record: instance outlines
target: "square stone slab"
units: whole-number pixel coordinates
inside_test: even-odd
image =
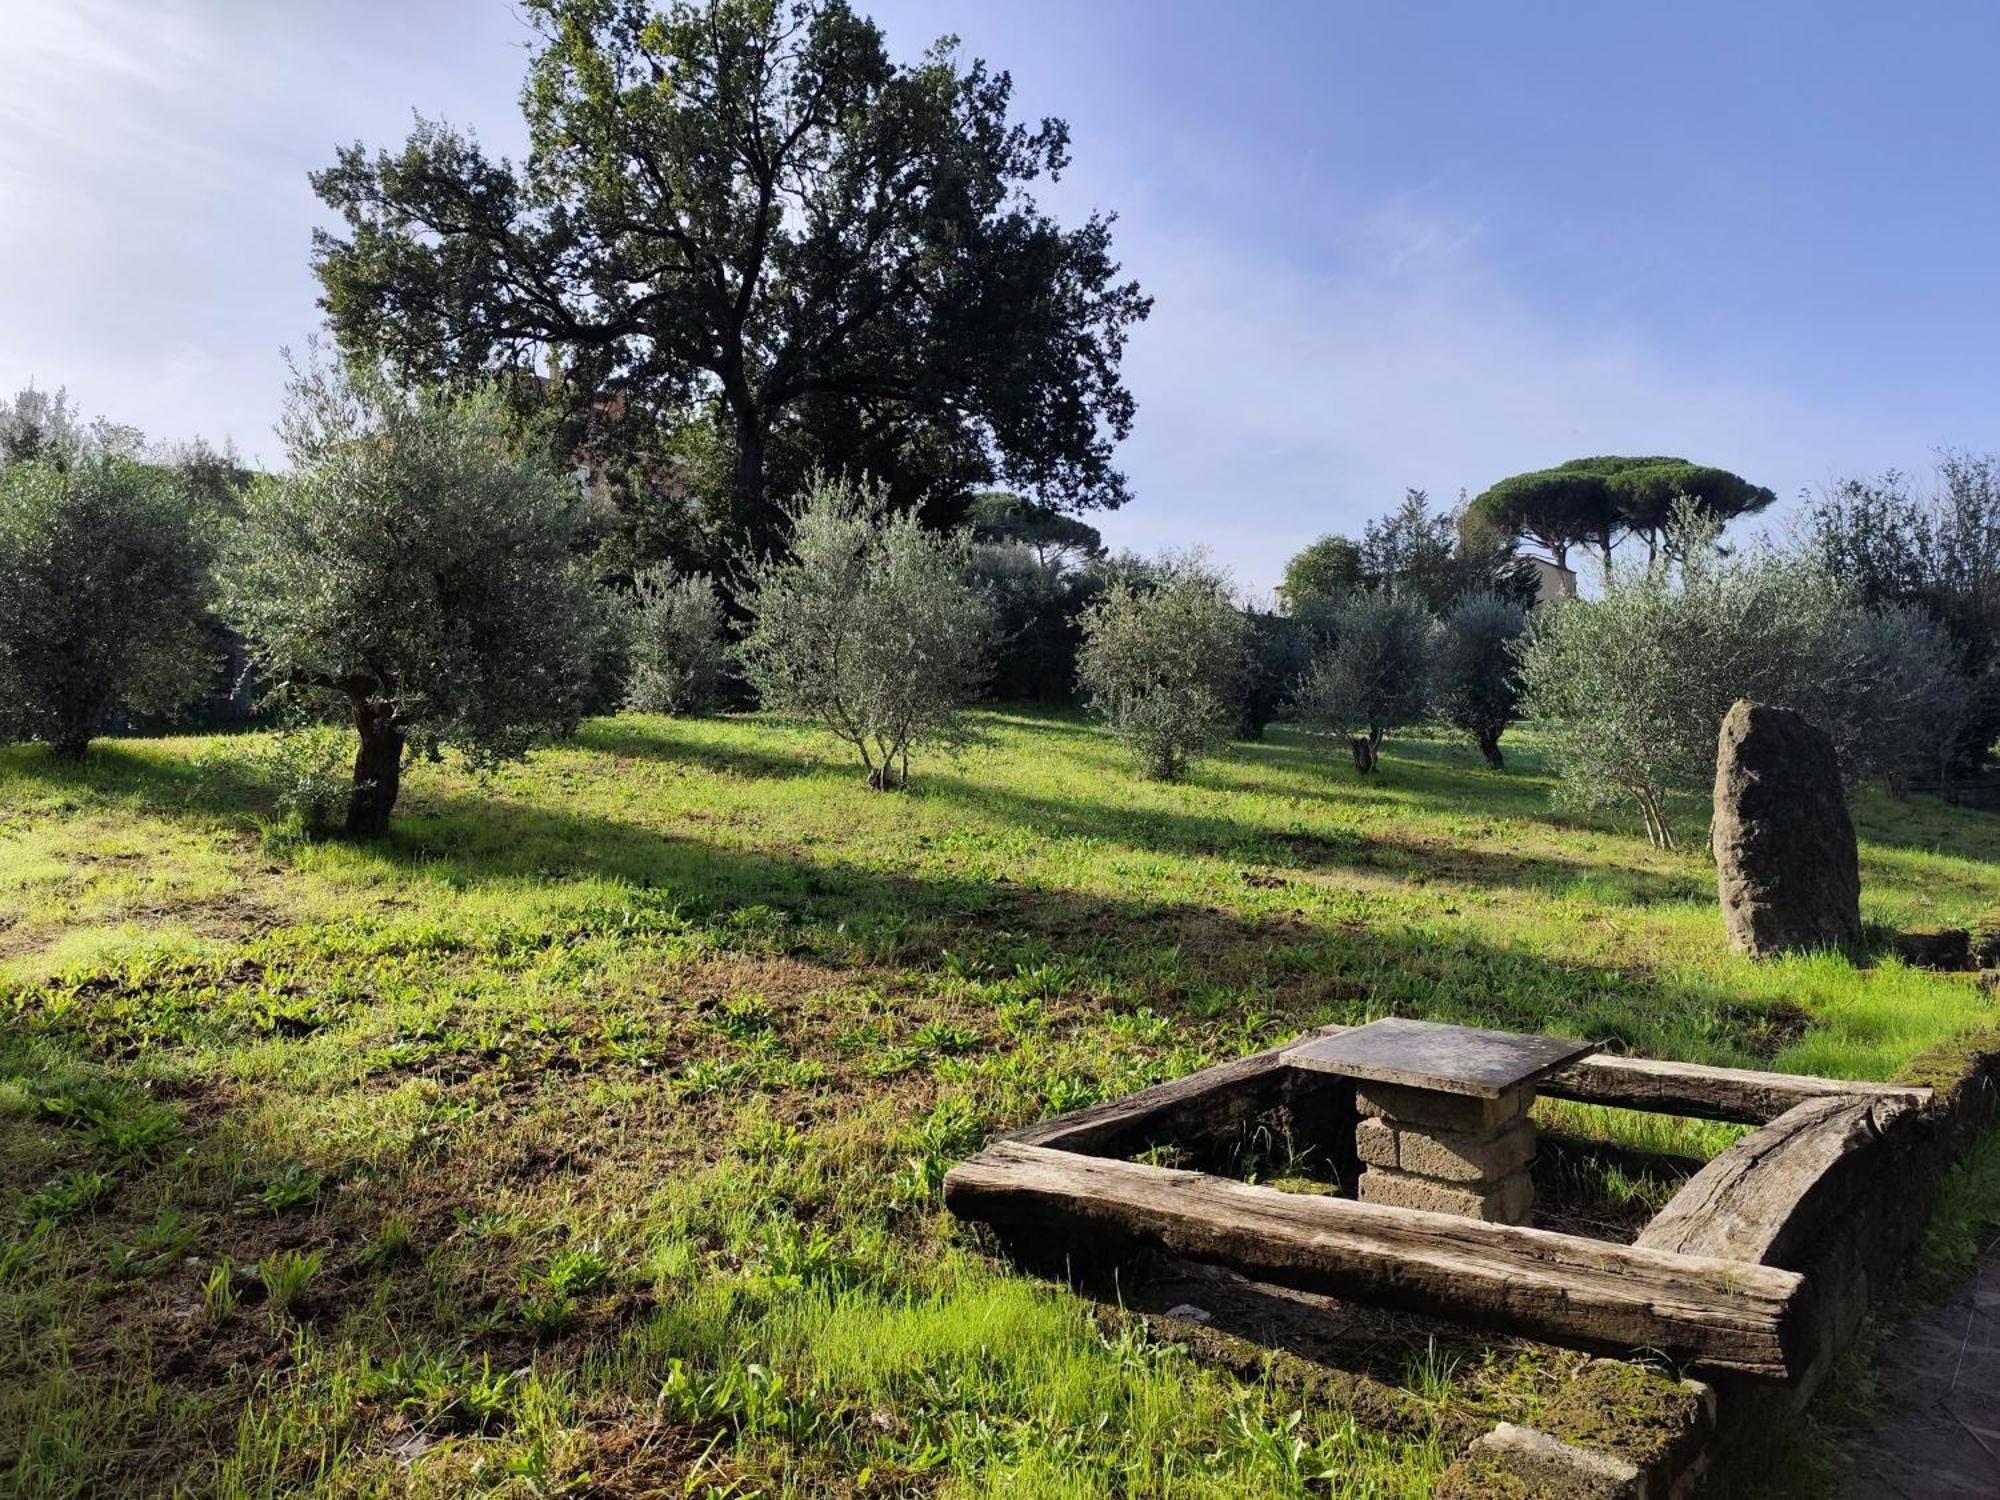
[[[1598,1050],[1599,1044],[1545,1036],[1466,1027],[1390,1017],[1305,1044],[1284,1054],[1287,1065],[1425,1091],[1498,1099],[1537,1082],[1565,1066]]]

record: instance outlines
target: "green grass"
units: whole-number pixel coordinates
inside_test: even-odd
[[[1468,1420],[1531,1420],[1565,1358],[1523,1346],[1412,1346],[1376,1362],[1401,1403],[1310,1400],[1281,1378],[1234,1375],[991,1263],[939,1207],[942,1173],[996,1129],[1172,1077],[1322,1022],[1398,1013],[1599,1037],[1650,1055],[1876,1078],[1992,1013],[1964,978],[1811,959],[1755,967],[1726,955],[1702,857],[1653,851],[1627,826],[1556,815],[1527,735],[1502,776],[1444,741],[1403,740],[1368,783],[1281,730],[1170,788],[1137,780],[1122,753],[1080,717],[994,712],[962,760],[919,759],[909,795],[871,795],[829,744],[766,720],[608,719],[484,785],[447,767],[414,771],[394,836],[378,847],[302,844],[275,831],[243,737],[107,742],[77,771],[28,748],[0,751],[0,1378],[0,1492],[11,1494],[492,1494],[1422,1496]],[[2000,904],[2000,818],[1875,799],[1862,806],[1865,917],[1880,929],[1968,920]],[[1569,1107],[1560,1124],[1686,1155],[1712,1155],[1727,1130]],[[1592,1189],[1617,1202],[1652,1189],[1608,1176]]]

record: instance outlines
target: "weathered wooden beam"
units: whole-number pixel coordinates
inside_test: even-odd
[[[1601,1054],[1573,1064],[1538,1084],[1538,1094],[1583,1102],[1751,1124],[1766,1124],[1803,1102],[1826,1097],[1855,1097],[1916,1103],[1928,1101],[1931,1091],[1926,1088],[1837,1080],[1810,1076],[1725,1068]]]
[[[1759,1376],[1781,1378],[1811,1358],[1811,1325],[1800,1313],[1803,1277],[1780,1269],[1618,1245],[1446,1215],[1280,1191],[1193,1173],[1003,1141],[950,1172],[945,1202],[959,1216],[992,1224],[1039,1260],[1069,1244],[1100,1249],[1107,1242],[1157,1249],[1223,1265],[1259,1282],[1356,1298],[1553,1341],[1615,1351],[1648,1348]]]
[[[1001,1139],[1094,1154],[1108,1154],[1141,1149],[1154,1142],[1172,1140],[1196,1148],[1231,1136],[1269,1109],[1288,1102],[1300,1084],[1311,1085],[1315,1080],[1296,1078],[1284,1062],[1284,1052],[1306,1040],[1346,1029],[1338,1026],[1321,1028],[1254,1054],[1224,1062],[1119,1099],[1072,1111],[1008,1133]]]
[[[1094,1154],[1119,1154],[1171,1139],[1197,1151],[1226,1141],[1271,1108],[1304,1100],[1319,1112],[1336,1113],[1344,1107],[1326,1091],[1329,1076],[1290,1066],[1285,1055],[1312,1041],[1351,1029],[1327,1024],[1263,1051],[1216,1065],[1119,1099],[1070,1112],[1013,1131],[1003,1138]],[[1928,1102],[1932,1091],[1924,1087],[1868,1083],[1600,1054],[1577,1062],[1540,1083],[1538,1093],[1582,1102],[1762,1125],[1807,1100],[1834,1096]]]
[[[1846,1212],[1858,1191],[1893,1191],[1893,1183],[1878,1180],[1869,1168],[1892,1161],[1891,1154],[1871,1150],[1914,1105],[1900,1098],[1828,1096],[1801,1103],[1717,1156],[1692,1177],[1637,1237],[1639,1246],[1675,1253],[1719,1257],[1765,1265],[1795,1266]]]

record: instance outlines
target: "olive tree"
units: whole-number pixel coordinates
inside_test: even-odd
[[[1435,658],[1432,667],[1432,710],[1441,721],[1469,735],[1490,767],[1504,770],[1505,761],[1499,745],[1502,734],[1517,716],[1520,696],[1519,669],[1514,647],[1526,627],[1526,614],[1519,602],[1491,593],[1477,593],[1464,598],[1444,618],[1438,630]]]
[[[1173,559],[1150,573],[1115,578],[1084,616],[1078,676],[1094,707],[1116,735],[1137,750],[1149,775],[1162,780],[1180,780],[1195,760],[1224,743],[1236,721],[1249,655],[1249,623],[1231,599],[1228,580],[1198,557]]]
[[[1381,592],[1352,596],[1332,617],[1333,641],[1319,652],[1300,687],[1296,707],[1302,722],[1328,733],[1361,732],[1350,744],[1360,771],[1373,772],[1387,731],[1422,719],[1428,704],[1429,666],[1437,625],[1421,604],[1412,599]]]
[[[737,656],[746,678],[768,708],[817,720],[856,749],[872,789],[907,787],[911,745],[953,737],[989,669],[994,630],[992,605],[967,579],[968,541],[963,535],[931,533],[909,512],[891,512],[882,488],[821,476],[790,511],[791,549],[750,569],[740,598],[752,617]]]
[[[280,427],[290,471],[246,496],[230,569],[229,604],[263,678],[285,692],[334,700],[351,720],[358,742],[344,824],[349,834],[374,837],[387,830],[407,752],[457,751],[480,769],[523,755],[537,740],[573,731],[587,699],[593,662],[608,627],[605,610],[576,554],[582,499],[576,482],[524,453],[496,395],[398,391],[376,373],[313,367],[296,375]]]
[[[630,618],[628,707],[639,711],[674,715],[699,713],[713,708],[719,700],[728,659],[723,606],[713,582],[705,573],[678,577],[670,566],[662,565],[640,572],[634,579],[635,594]]]
[[[1577,806],[1635,802],[1655,845],[1673,847],[1672,798],[1704,795],[1712,788],[1720,720],[1740,697],[1794,709],[1830,735],[1848,779],[1892,773],[1949,731],[1948,661],[1941,636],[1910,620],[1873,620],[1854,591],[1816,555],[1756,546],[1721,555],[1716,520],[1688,506],[1678,510],[1667,551],[1642,572],[1610,581],[1600,601],[1575,601],[1536,615],[1523,642],[1522,667],[1526,711],[1548,727],[1561,796]]]
[[[184,501],[171,470],[138,462],[86,439],[61,451],[38,443],[38,459],[0,468],[0,737],[46,741],[59,759],[79,760],[116,711],[166,712],[198,697],[215,665],[208,628],[213,552],[205,519]]]

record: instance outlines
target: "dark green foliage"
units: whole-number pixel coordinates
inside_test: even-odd
[[[1443,614],[1462,598],[1472,593],[1499,592],[1529,603],[1533,594],[1533,575],[1514,555],[1513,540],[1462,511],[1433,512],[1425,491],[1411,489],[1393,512],[1367,524],[1361,546],[1362,579],[1366,586],[1420,601],[1433,614]]]
[[[1081,641],[1081,613],[1105,586],[1098,567],[1105,555],[1100,533],[1085,522],[1001,491],[988,491],[972,498],[966,521],[974,540],[969,566],[994,607],[1000,647],[988,687],[989,696],[999,701],[1074,702],[1076,694],[1076,660]]]
[[[1442,620],[1432,672],[1432,706],[1439,719],[1469,735],[1491,768],[1505,768],[1499,739],[1516,717],[1521,690],[1514,646],[1526,627],[1526,614],[1519,602],[1491,593],[1465,596]]]
[[[1150,305],[1132,282],[1119,282],[1105,216],[1066,231],[1039,210],[1026,188],[1063,168],[1069,139],[1061,121],[1010,122],[1011,80],[940,45],[914,66],[891,62],[880,30],[840,0],[678,3],[657,11],[645,0],[527,0],[537,38],[523,95],[531,146],[521,166],[491,160],[469,136],[426,122],[397,153],[348,148],[312,184],[346,229],[316,239],[324,306],[344,348],[384,358],[404,377],[465,383],[505,371],[521,404],[538,407],[564,457],[585,452],[627,506],[626,523],[716,573],[742,547],[761,553],[783,537],[783,513],[766,497],[802,489],[811,471],[874,475],[899,509],[999,479],[1054,507],[1116,506],[1128,493],[1110,458],[1135,409],[1118,373],[1127,331]],[[559,368],[545,384],[534,367],[548,353]]]
[[[1469,593],[1498,592],[1531,603],[1535,586],[1533,574],[1514,553],[1514,531],[1498,528],[1466,508],[1434,512],[1426,492],[1411,488],[1391,512],[1366,523],[1360,543],[1337,535],[1323,536],[1289,560],[1280,593],[1290,616],[1312,623],[1312,634],[1329,638],[1326,622],[1346,597],[1359,590],[1379,590],[1419,600],[1434,613],[1441,613]]]
[[[64,759],[78,759],[119,710],[162,714],[200,694],[213,663],[207,615],[211,591],[212,545],[202,517],[186,502],[171,473],[87,441],[73,448],[39,441],[30,447],[40,458],[0,469],[0,737],[44,740]]]
[[[1649,561],[1658,556],[1677,502],[1686,501],[1695,511],[1723,525],[1739,516],[1760,511],[1774,502],[1774,493],[1728,471],[1670,456],[1606,456],[1574,459],[1548,469],[1519,474],[1500,481],[1473,501],[1466,514],[1503,535],[1524,538],[1543,547],[1558,565],[1567,566],[1568,548],[1585,543],[1595,545],[1608,571],[1611,552],[1623,533],[1645,539]]]
[[[1493,485],[1470,503],[1467,514],[1498,534],[1525,539],[1542,547],[1558,566],[1567,567],[1570,547],[1610,537],[1616,525],[1614,503],[1608,482],[1600,475],[1578,471],[1544,470],[1512,476]]]
[[[1668,456],[1634,457],[1604,456],[1573,460],[1557,467],[1557,473],[1580,472],[1602,476],[1608,485],[1618,527],[1646,541],[1649,561],[1656,556],[1667,537],[1676,502],[1689,501],[1697,511],[1724,525],[1741,515],[1757,513],[1772,504],[1776,496],[1768,488],[1757,486],[1729,471]]]
[[[1100,531],[1077,518],[1004,491],[987,491],[973,497],[966,516],[975,540],[984,544],[1021,546],[1032,552],[1038,565],[1051,569],[1079,569],[1103,559],[1105,550]]]
[[[1305,622],[1294,616],[1259,610],[1247,610],[1246,617],[1249,627],[1249,659],[1236,730],[1237,738],[1254,741],[1263,740],[1266,728],[1291,702],[1312,659],[1313,635]]]

